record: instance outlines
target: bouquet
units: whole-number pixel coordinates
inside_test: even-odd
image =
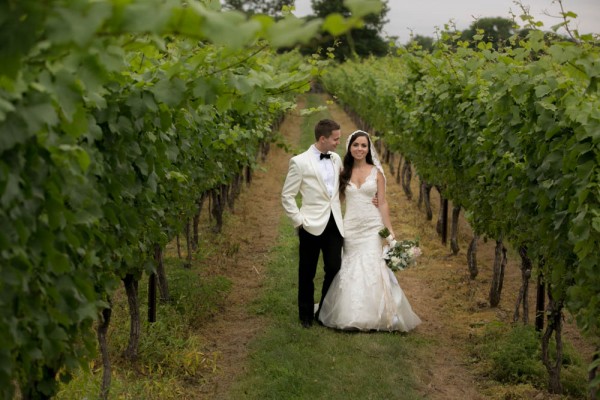
[[[418,239],[397,241],[393,239],[388,229],[384,227],[379,233],[380,236],[386,240],[388,244],[383,248],[383,257],[388,267],[393,271],[403,270],[408,267],[416,263],[416,258],[420,256],[422,252],[419,246]]]

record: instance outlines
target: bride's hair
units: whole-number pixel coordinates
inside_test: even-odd
[[[362,131],[357,131],[352,134],[350,138],[347,146],[346,153],[343,160],[343,168],[340,174],[340,186],[339,191],[342,198],[345,194],[345,190],[350,181],[353,167],[354,163],[354,158],[351,154],[350,148],[355,140],[359,137],[366,137],[368,142],[368,152],[365,159],[368,164],[374,165],[374,164],[371,152],[371,142],[370,138],[368,134]]]

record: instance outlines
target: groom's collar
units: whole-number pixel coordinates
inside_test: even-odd
[[[326,151],[328,152],[323,152],[318,149],[314,143],[310,148],[311,148],[313,153],[315,156],[319,156],[321,154],[329,154],[332,152]]]

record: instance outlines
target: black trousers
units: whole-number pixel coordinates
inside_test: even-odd
[[[323,233],[318,236],[313,235],[300,228],[299,233],[299,263],[298,286],[298,298],[299,316],[302,321],[311,321],[314,317],[314,280],[316,273],[319,256],[322,251],[325,272],[321,294],[321,299],[319,305],[319,310],[329,287],[333,279],[339,270],[341,265],[341,255],[343,243],[343,238],[340,233],[335,222],[332,214]]]

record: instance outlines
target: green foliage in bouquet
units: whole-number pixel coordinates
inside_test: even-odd
[[[391,235],[388,229],[385,227],[379,231],[379,235],[383,238],[387,240],[388,244],[384,250],[383,257],[388,267],[393,271],[403,270],[408,267],[414,265],[416,262],[416,258],[420,256],[422,252],[420,248],[418,239],[397,241],[391,237]]]

